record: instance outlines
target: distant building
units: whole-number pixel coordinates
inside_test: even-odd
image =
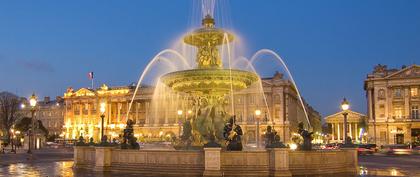
[[[385,65],[377,65],[372,73],[367,75],[364,86],[366,93],[368,109],[369,125],[369,133],[370,141],[379,145],[390,144],[402,144],[419,141],[420,135],[420,116],[419,112],[420,102],[420,66],[414,64],[407,67],[404,66],[400,69],[390,69]]]
[[[35,115],[35,120],[40,120],[49,133],[49,135],[60,135],[62,132],[62,128],[64,124],[64,107],[65,109],[64,103],[64,99],[61,97],[56,97],[56,99],[51,101],[50,97],[44,97],[44,100],[41,100],[37,102],[36,110]],[[22,110],[24,114],[24,116],[31,118],[31,115],[29,103],[26,103],[26,105]]]
[[[101,123],[99,108],[102,102],[106,103],[106,108],[104,126],[105,134],[110,138],[115,138],[119,137],[123,130],[127,119],[127,115],[136,122],[135,131],[135,135],[141,140],[154,140],[173,135],[178,136],[180,131],[179,121],[181,117],[177,115],[177,110],[180,106],[176,104],[168,104],[164,107],[159,107],[159,110],[152,110],[152,99],[155,87],[141,87],[136,95],[129,114],[127,114],[129,105],[136,86],[113,87],[103,86],[95,90],[84,88],[76,90],[69,88],[64,95],[65,105],[64,124],[63,128],[66,139],[75,139],[81,135],[87,139],[93,137],[95,141],[99,140]],[[255,143],[256,139],[256,118],[254,114],[255,110],[259,109],[262,113],[260,119],[260,135],[262,136],[266,129],[267,125],[272,125],[281,137],[282,141],[289,142],[292,132],[297,132],[297,123],[302,122],[307,123],[303,109],[298,99],[296,90],[291,82],[283,78],[283,74],[277,73],[272,78],[262,78],[262,86],[267,99],[264,99],[256,87],[245,89],[234,93],[234,108],[237,119],[237,123],[241,125],[244,133],[243,140],[247,143]],[[310,122],[315,125],[314,129],[321,129],[320,121],[321,115],[306,103]],[[184,110],[183,117],[190,117],[191,111]],[[229,105],[226,112],[231,112]],[[171,102],[171,98],[168,98],[168,102]]]
[[[351,137],[354,142],[366,142],[365,136],[367,125],[367,116],[363,114],[354,111],[348,110],[346,111],[341,111],[331,115],[325,117],[325,121],[328,125],[331,131],[329,135],[330,139],[329,143],[343,143],[345,139],[344,128],[344,117],[343,113],[346,112],[348,113],[347,118],[347,133],[349,137]]]

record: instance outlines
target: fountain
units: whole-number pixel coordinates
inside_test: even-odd
[[[198,48],[196,59],[197,68],[189,70],[184,70],[170,73],[163,75],[160,79],[166,86],[177,92],[185,94],[191,101],[191,105],[188,105],[197,113],[192,120],[194,134],[199,135],[196,139],[200,142],[208,144],[214,135],[216,142],[220,143],[224,140],[222,130],[229,116],[223,107],[227,104],[226,96],[233,91],[247,88],[253,83],[259,80],[258,75],[252,72],[241,70],[231,69],[227,69],[223,67],[222,61],[217,46],[230,42],[234,40],[234,36],[231,34],[215,27],[215,20],[208,14],[202,21],[203,27],[192,32],[184,37],[184,42]]]
[[[251,59],[240,57],[236,58],[232,56],[231,44],[235,42],[235,35],[221,28],[216,28],[216,23],[213,15],[215,0],[203,0],[203,10],[201,27],[186,34],[182,39],[182,47],[192,49],[190,53],[172,49],[166,49],[158,53],[147,65],[141,74],[127,111],[127,118],[138,91],[144,82],[146,76],[152,70],[153,66],[162,66],[157,61],[162,61],[170,66],[154,76],[156,81],[152,99],[150,119],[146,119],[144,127],[159,129],[161,125],[169,127],[178,127],[179,131],[174,149],[140,148],[134,136],[134,130],[141,130],[143,127],[136,127],[133,121],[128,120],[124,135],[123,143],[119,149],[114,146],[76,146],[74,150],[75,168],[93,168],[98,171],[131,171],[149,175],[162,176],[168,175],[181,176],[281,176],[324,174],[347,172],[354,173],[357,169],[357,152],[353,149],[348,149],[332,151],[320,151],[310,150],[310,142],[311,134],[307,129],[311,127],[303,101],[288,68],[280,56],[271,50],[263,49],[254,54]],[[250,88],[256,88],[260,97],[265,103],[266,109],[269,110],[263,89],[262,82],[253,65],[263,54],[273,55],[285,69],[297,94],[298,99],[304,112],[307,121],[301,119],[299,125],[290,125],[299,127],[299,133],[304,137],[305,151],[291,151],[281,142],[273,127],[267,125],[266,138],[266,149],[246,149],[242,151],[242,144],[241,137],[243,133],[235,118],[234,93]],[[267,120],[273,120],[268,110]],[[245,66],[237,67],[241,61]],[[163,57],[170,54],[174,57]],[[195,58],[194,63],[190,60]]]

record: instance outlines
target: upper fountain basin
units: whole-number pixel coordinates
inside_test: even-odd
[[[252,72],[240,70],[232,69],[193,69],[191,70],[186,70],[169,73],[161,77],[161,81],[167,86],[178,92],[190,93],[194,94],[217,95],[223,95],[228,93],[232,90],[239,90],[250,87],[249,86],[260,78],[258,75]]]

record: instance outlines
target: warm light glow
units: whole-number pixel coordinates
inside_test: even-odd
[[[255,114],[256,116],[260,116],[261,114],[261,110],[257,110],[259,109],[255,110]]]
[[[37,103],[37,98],[34,93],[33,93],[29,100],[29,102],[31,107],[35,107]]]
[[[344,111],[348,110],[350,106],[348,100],[347,102],[346,98],[344,98],[341,104],[341,107],[343,111]]]
[[[124,128],[125,124],[119,124],[119,128],[122,129]]]
[[[27,106],[26,105],[22,103],[21,106],[22,110],[23,109]]]
[[[188,114],[192,114],[192,110],[188,110]]]
[[[290,143],[290,149],[292,150],[296,150],[297,148],[297,144],[292,143],[291,145]]]
[[[102,102],[101,104],[100,102],[100,111],[102,115],[105,113],[106,109],[106,103]]]
[[[159,136],[161,136],[165,133],[162,131],[161,131],[159,132]]]
[[[19,134],[20,134],[20,131],[17,131],[14,133]]]
[[[178,110],[177,113],[178,115],[182,115],[183,113],[183,111],[182,110]]]

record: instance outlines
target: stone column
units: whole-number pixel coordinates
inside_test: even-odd
[[[352,129],[352,125],[351,127],[352,123],[349,123],[349,132],[350,136],[352,139],[353,141],[354,137],[353,134],[352,131],[353,133]]]
[[[269,164],[270,172],[270,176],[279,177],[291,177],[292,175],[289,169],[289,150],[286,148],[272,148],[271,150],[270,148]]]
[[[205,156],[205,170],[203,176],[222,176],[221,167],[221,148],[204,148]]]
[[[340,133],[340,123],[337,123],[337,139],[339,142],[341,138]]]
[[[355,130],[356,134],[355,132],[356,136],[356,141],[360,140],[359,139],[359,136],[358,123],[355,123]]]
[[[115,147],[101,147],[97,146],[99,147],[95,147],[95,164],[94,171],[109,171],[111,167],[112,151],[112,149]]]
[[[335,141],[335,128],[334,123],[331,123],[332,129],[332,140]]]

